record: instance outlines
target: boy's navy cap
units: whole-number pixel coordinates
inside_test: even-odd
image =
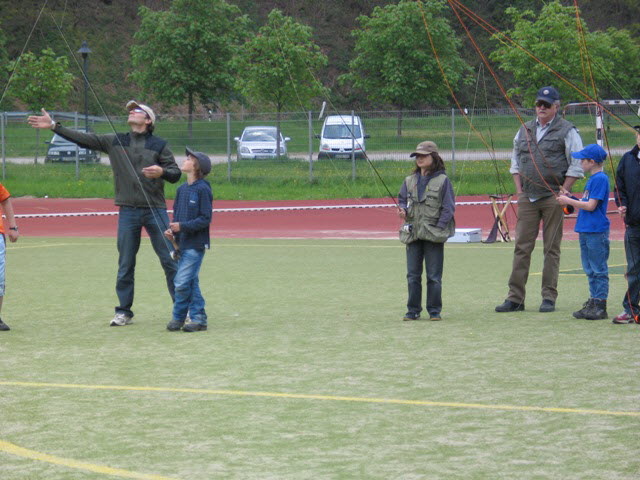
[[[607,152],[600,146],[596,144],[590,144],[583,148],[581,151],[572,153],[572,157],[578,159],[589,159],[593,160],[598,163],[602,163],[607,157]]]
[[[558,91],[554,87],[550,86],[546,86],[541,88],[537,93],[536,102],[541,100],[546,102],[550,104],[554,104],[555,102],[560,100],[560,95]]]
[[[186,147],[186,154],[195,157],[198,161],[200,170],[204,176],[208,175],[211,170],[211,161],[209,157],[205,154],[201,152],[196,152],[192,150],[188,147]]]
[[[637,125],[633,127],[634,129],[634,131],[635,129],[637,133],[640,133],[640,125]]]

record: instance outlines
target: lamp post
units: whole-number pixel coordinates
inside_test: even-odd
[[[89,132],[88,123],[88,83],[87,70],[88,56],[91,52],[88,46],[86,41],[83,41],[81,46],[77,53],[80,53],[83,59],[83,68],[84,90],[84,96],[85,118],[85,131]]]

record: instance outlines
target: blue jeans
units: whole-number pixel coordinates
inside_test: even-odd
[[[172,299],[174,298],[174,279],[177,269],[176,262],[171,259],[170,254],[172,248],[170,243],[164,236],[163,232],[168,227],[169,219],[165,208],[142,208],[122,206],[119,211],[118,224],[117,244],[119,255],[119,263],[116,286],[116,292],[120,303],[115,309],[115,313],[123,313],[131,317],[134,315],[131,309],[134,298],[134,281],[136,261],[136,256],[140,246],[142,229],[144,227],[148,234],[155,252],[160,260],[161,265],[165,273],[167,287]]]
[[[173,320],[179,322],[184,322],[188,312],[192,322],[207,325],[207,316],[205,312],[205,302],[200,290],[198,277],[200,268],[205,254],[205,249],[188,249],[186,250],[181,250],[181,254],[178,264],[178,270],[174,280],[175,284],[175,300],[173,310]]]
[[[422,280],[423,262],[426,271],[427,283],[426,308],[430,315],[439,315],[442,308],[442,278],[444,258],[444,243],[436,243],[424,240],[417,240],[406,245],[408,290],[407,313],[417,315],[422,311]]]
[[[628,289],[623,299],[623,306],[626,313],[636,315],[640,313],[639,303],[640,287],[640,226],[627,226],[625,233],[625,242],[624,242],[627,265],[626,274]]]
[[[583,269],[588,278],[590,298],[601,300],[606,300],[608,297],[609,288],[608,267],[607,263],[609,256],[609,231],[604,232],[592,233],[579,233],[579,238],[581,253],[581,257]]]

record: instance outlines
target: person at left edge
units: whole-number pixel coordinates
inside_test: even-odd
[[[146,230],[164,271],[170,296],[174,299],[174,283],[177,267],[170,255],[171,247],[163,233],[169,223],[164,192],[164,182],[177,183],[181,176],[181,172],[166,141],[153,134],[157,117],[150,107],[133,100],[127,102],[129,133],[98,134],[78,132],[53,121],[48,113],[42,108],[42,115],[28,116],[28,122],[33,128],[49,129],[84,148],[101,151],[108,155],[114,178],[115,203],[119,208],[117,242],[119,255],[116,288],[119,303],[115,308],[115,315],[110,322],[111,326],[128,326],[133,320],[134,282],[136,256],[140,246],[142,229]]]
[[[18,228],[16,222],[10,193],[0,182],[0,206],[9,226],[8,235],[9,239],[12,243],[17,241],[19,237]],[[4,225],[0,218],[0,310],[1,310],[5,292],[5,271],[6,247]],[[9,331],[10,327],[0,319],[0,331]]]
[[[398,196],[398,215],[405,222],[400,231],[400,239],[406,246],[408,295],[407,310],[403,320],[417,320],[422,310],[422,273],[424,264],[427,280],[426,308],[431,321],[441,320],[442,298],[442,279],[444,260],[444,242],[455,233],[455,197],[451,183],[445,172],[445,165],[439,154],[437,145],[431,141],[425,141],[420,143],[409,157],[415,157],[415,168],[412,174],[406,177]]]

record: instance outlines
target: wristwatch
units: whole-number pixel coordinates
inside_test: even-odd
[[[9,231],[10,230],[18,231],[18,227],[17,226],[15,227],[9,227]]]

